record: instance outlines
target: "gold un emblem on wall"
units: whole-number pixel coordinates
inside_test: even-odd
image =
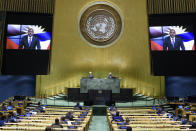
[[[110,4],[106,2],[94,2],[86,7],[81,13],[81,14],[79,18],[79,27],[80,33],[85,40],[92,46],[97,47],[107,47],[115,43],[119,38],[122,32],[123,24],[122,17],[120,14],[120,13],[117,8]]]

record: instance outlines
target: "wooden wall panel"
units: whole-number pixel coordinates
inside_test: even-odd
[[[38,13],[42,13],[53,14],[54,10],[54,6],[55,0],[0,0],[0,11],[4,11],[17,12],[21,12]]]
[[[149,15],[158,14],[168,14],[185,13],[196,13],[196,0],[147,0],[147,7],[148,13]]]

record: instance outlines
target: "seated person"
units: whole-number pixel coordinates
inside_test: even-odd
[[[127,117],[125,121],[125,125],[129,125],[130,123],[130,119]]]
[[[32,116],[37,115],[37,111],[38,112],[40,111],[36,109],[33,110],[32,108],[29,112]]]
[[[17,117],[17,113],[18,112],[14,111],[10,113],[8,117],[8,121],[10,122],[14,122],[15,123],[20,122],[18,115]]]
[[[2,112],[0,112],[0,126],[4,126],[6,121],[6,117],[4,116]]]
[[[45,111],[42,106],[37,106],[35,110],[33,111],[38,112],[44,113]]]
[[[173,113],[169,113],[166,115],[170,118],[173,118]]]
[[[35,111],[38,112],[44,113],[45,111],[42,105],[41,106],[41,102],[38,102],[38,106],[36,107]]]
[[[130,127],[127,127],[126,131],[132,131],[132,127],[128,126]]]
[[[71,121],[75,120],[74,119],[73,120],[74,116],[72,111],[68,111],[70,112],[67,112],[66,116],[65,114],[65,119],[67,119]]]
[[[50,126],[53,128],[63,128],[63,127],[60,123],[58,118],[56,118],[55,121],[55,123]]]
[[[31,103],[31,100],[28,96],[27,101],[27,106],[29,106],[33,103]]]
[[[126,122],[118,123],[118,125],[129,125],[130,123],[130,119],[127,117],[125,121]]]
[[[193,122],[189,124],[191,125],[190,129],[196,129],[196,122]]]
[[[93,74],[91,73],[93,72],[89,72],[88,78],[94,78]]]
[[[52,131],[52,129],[49,125],[49,127],[47,127],[46,126],[45,131]]]
[[[39,101],[37,105],[40,106],[41,106],[41,101]]]
[[[122,116],[120,116],[120,112],[118,111],[115,112],[117,113],[113,116],[112,117],[112,121],[110,122],[115,121],[124,121]]]
[[[66,121],[64,116],[62,116],[60,120],[60,124],[67,124],[67,119]]]
[[[182,118],[181,119],[181,124],[184,125],[189,124],[189,120],[185,117],[184,117]]]
[[[77,103],[74,107],[74,109],[78,109],[82,110],[82,107],[78,101]]]
[[[158,107],[157,110],[157,114],[160,115],[162,113],[163,109],[162,107]]]
[[[179,119],[179,117],[175,116],[173,116],[173,120],[176,121],[180,120]]]
[[[111,72],[109,72],[108,77],[108,79],[112,79],[113,77]]]
[[[110,111],[116,111],[116,108],[114,104],[112,104],[109,108]]]
[[[8,110],[13,110],[14,107],[10,101],[7,107]]]
[[[30,97],[27,97],[27,101],[31,101]]]
[[[5,103],[3,103],[1,107],[2,112],[3,111],[6,111],[7,109],[5,105]]]

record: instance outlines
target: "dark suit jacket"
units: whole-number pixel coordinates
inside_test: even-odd
[[[91,73],[90,75],[89,73],[88,78],[94,78],[94,77]]]
[[[169,52],[170,51],[172,50],[175,51],[179,50],[177,51],[179,51],[181,46],[182,50],[186,50],[185,49],[183,42],[181,38],[175,37],[175,39],[174,48],[173,46],[170,39],[170,35],[168,38],[167,36],[164,40],[163,45],[163,50],[166,51],[167,51],[167,47]]]
[[[114,77],[111,75],[112,74],[108,75],[108,79],[112,79]]]
[[[21,48],[28,49],[36,49],[36,46],[39,51],[41,48],[39,38],[37,35],[33,35],[33,37],[30,47],[29,46],[28,39],[28,35],[24,36],[20,42],[19,47],[19,49],[23,49]]]

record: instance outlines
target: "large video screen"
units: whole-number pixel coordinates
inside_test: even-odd
[[[18,49],[42,50],[50,50],[51,36],[51,32],[45,26],[41,25],[31,25],[13,24],[8,24],[7,27],[7,32],[6,45],[6,49]]]
[[[194,35],[193,31],[193,27],[188,25],[189,26],[151,26],[149,27],[150,41],[150,45],[151,51],[190,51],[195,50]]]
[[[2,64],[1,73],[5,75],[13,74],[20,75],[45,75],[49,73],[50,71],[50,59],[52,47],[52,35],[53,15],[51,14],[24,13],[20,12],[16,13],[17,12],[6,12],[5,24],[3,29],[4,33],[3,42],[3,60]]]

